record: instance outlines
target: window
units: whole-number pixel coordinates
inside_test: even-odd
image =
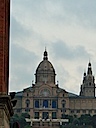
[[[26,103],[26,107],[29,107],[29,105],[30,104]]]
[[[62,109],[62,112],[65,113],[67,111],[64,109]]]
[[[57,107],[56,102],[54,99],[52,102],[52,108],[56,108]]]
[[[77,113],[80,113],[80,110],[77,110]]]
[[[42,115],[43,119],[48,119],[49,118],[49,114],[50,113],[46,112],[41,113],[44,115]]]
[[[25,112],[29,112],[31,110],[29,108],[25,108]]]
[[[63,108],[65,108],[65,104],[63,102],[62,107]]]
[[[45,97],[50,95],[50,91],[49,90],[45,88],[46,89],[41,90],[40,95],[46,96]]]
[[[39,119],[39,112],[35,112],[34,118],[37,119]]]
[[[27,94],[27,98],[29,96],[28,92]]]
[[[52,112],[52,119],[56,119],[57,118],[56,113],[57,112]]]
[[[28,109],[30,102],[30,100],[28,98],[26,101],[26,106]]]
[[[92,113],[92,110],[89,110],[89,113]]]
[[[83,113],[86,113],[86,110],[82,110]]]
[[[43,106],[44,108],[48,108],[48,100],[43,100]]]
[[[65,117],[65,115],[63,114],[61,114],[61,119],[64,119]]]
[[[71,110],[71,113],[74,113],[74,110]]]
[[[66,103],[66,101],[64,100],[60,101],[63,103]]]
[[[39,108],[39,100],[36,100],[35,103],[35,108]]]

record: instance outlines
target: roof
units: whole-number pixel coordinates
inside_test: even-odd
[[[68,96],[71,97],[80,97],[78,95],[68,92]]]
[[[21,92],[16,92],[15,96],[22,96],[23,95],[23,91],[19,91]]]

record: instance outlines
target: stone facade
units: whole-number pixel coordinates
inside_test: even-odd
[[[0,128],[10,128],[9,123],[10,119],[11,118],[9,117],[13,115],[13,110],[10,100],[10,96],[2,95],[0,95]]]
[[[15,98],[17,99],[17,103],[15,109],[14,107],[14,112],[17,114],[28,112],[33,120],[33,128],[38,125],[39,128],[39,124],[42,128],[49,125],[50,126],[52,122],[52,128],[54,124],[54,128],[55,127],[60,125],[60,120],[64,119],[65,115],[73,115],[71,116],[77,115],[78,117],[83,114],[89,114],[93,115],[96,114],[96,107],[95,88],[95,82],[94,77],[92,73],[92,69],[90,61],[88,65],[88,69],[87,73],[84,73],[84,77],[82,83],[80,93],[80,95],[78,95],[71,93],[67,92],[66,90],[59,87],[58,82],[56,85],[55,80],[55,76],[56,76],[54,67],[48,59],[48,54],[46,50],[45,50],[43,59],[39,64],[36,70],[35,77],[35,84],[32,84],[32,86],[23,90],[23,91],[17,93]],[[48,125],[48,122],[47,121],[43,122],[40,120],[47,119],[45,118],[50,119],[50,121]],[[37,123],[34,122],[34,118],[40,121]],[[59,119],[59,123],[58,121]]]

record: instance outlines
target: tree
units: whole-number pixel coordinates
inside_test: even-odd
[[[19,117],[16,113],[10,120],[10,127],[13,128],[14,121],[15,122],[17,122],[19,124],[20,128],[28,128],[26,127],[31,128],[29,127],[30,125],[30,124],[26,122],[25,118],[30,118],[30,115],[27,113],[22,113]]]
[[[95,128],[96,128],[96,115],[93,115],[92,120],[92,126]]]
[[[92,123],[92,119],[90,114],[84,114],[86,115],[81,115],[80,119],[79,117],[80,123],[82,125],[91,125]]]
[[[73,116],[69,115],[65,115],[65,119],[69,119],[69,123],[72,123],[73,121]]]

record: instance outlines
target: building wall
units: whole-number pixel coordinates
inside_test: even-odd
[[[83,114],[89,114],[93,115],[96,114],[96,98],[90,97],[92,98],[88,97],[69,97],[67,92],[62,91],[61,93],[57,94],[57,97],[55,93],[56,91],[54,88],[53,94],[55,94],[49,97],[50,98],[41,96],[39,97],[37,89],[36,90],[36,94],[35,92],[36,98],[32,93],[32,92],[25,91],[23,96],[22,98],[18,97],[17,98],[17,102],[16,106],[14,110],[15,110],[15,113],[19,113],[18,114],[23,112],[23,113],[27,112],[32,116],[30,117],[34,118],[34,112],[40,111],[39,112],[41,113],[45,111],[47,111],[51,113],[52,115],[52,112],[56,112],[57,114],[57,118],[61,118],[62,116],[62,114],[70,115],[74,116],[75,115],[79,116]],[[49,107],[44,109],[42,106],[42,104],[40,108],[35,108],[34,103],[34,102],[37,98],[38,100],[43,101],[44,99],[48,99],[49,101]],[[53,99],[56,99],[57,101],[57,108],[55,109],[52,108],[52,105],[50,107],[50,102],[51,100],[51,105]],[[27,111],[26,110],[26,101],[27,99],[30,100],[29,109],[31,110]],[[64,109],[62,105],[64,101],[65,106]],[[41,103],[43,104],[42,101]],[[17,110],[19,109],[20,111]],[[27,95],[28,93],[28,97]]]

